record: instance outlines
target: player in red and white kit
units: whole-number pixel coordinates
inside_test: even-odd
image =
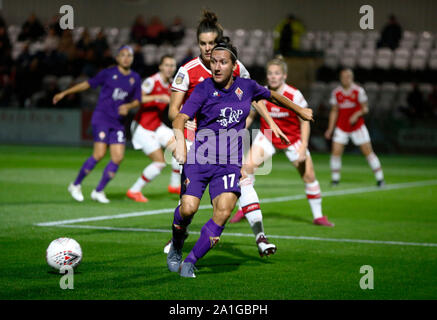
[[[242,208],[229,222],[237,222],[245,217],[251,226],[257,224],[262,217],[258,196],[254,188],[254,174],[257,168],[265,161],[273,156],[277,150],[283,150],[289,160],[298,171],[305,185],[305,191],[313,216],[313,224],[327,226],[334,226],[322,212],[322,203],[320,186],[315,175],[312,159],[307,147],[310,134],[310,124],[306,121],[301,121],[293,112],[267,101],[266,107],[274,121],[287,137],[290,143],[285,143],[279,138],[271,134],[270,128],[263,118],[260,119],[260,130],[254,140],[243,167],[250,179],[246,184],[241,186],[241,194],[240,201]],[[307,108],[308,104],[300,91],[286,83],[287,75],[287,65],[282,59],[276,58],[267,63],[267,74],[268,88],[285,96],[302,108]],[[252,110],[250,117],[246,124],[248,128],[257,114]]]
[[[172,56],[166,55],[160,59],[159,68],[159,72],[146,79],[142,85],[142,105],[135,116],[134,120],[131,127],[132,133],[132,143],[135,149],[140,149],[153,161],[143,171],[141,175],[134,184],[127,192],[127,196],[133,200],[139,202],[147,202],[148,200],[141,192],[142,188],[158,176],[166,165],[163,152],[161,148],[167,148],[171,149],[170,145],[175,141],[173,131],[162,122],[162,115],[166,108],[170,100],[170,83],[176,69],[176,61]],[[178,194],[180,193],[180,176],[179,165],[173,157],[172,159],[172,170],[168,192]]]
[[[363,153],[374,173],[375,178],[377,182],[377,186],[381,187],[385,185],[383,173],[380,162],[373,150],[371,143],[369,134],[365,124],[363,116],[368,113],[368,101],[367,96],[363,88],[354,83],[353,72],[351,69],[343,69],[340,73],[340,79],[341,85],[333,90],[330,100],[331,108],[328,128],[325,133],[325,138],[330,140],[333,134],[332,143],[332,150],[330,162],[332,177],[332,185],[337,186],[340,180],[340,173],[342,164],[341,159],[345,147],[351,139],[354,144],[360,147],[361,152]]]
[[[171,98],[169,109],[169,119],[173,121],[181,109],[183,104],[189,97],[197,84],[208,78],[212,77],[210,66],[210,61],[212,50],[216,44],[218,39],[223,38],[223,28],[217,21],[217,16],[212,12],[205,10],[197,29],[197,39],[200,51],[200,56],[193,59],[184,65],[180,67],[173,82]],[[184,134],[186,139],[187,153],[194,140],[196,125],[195,121],[187,121]],[[268,241],[263,233],[257,240],[257,244],[260,251],[265,251],[268,255],[267,249],[272,249],[276,250],[276,246]],[[237,60],[235,69],[232,75],[244,78],[250,78],[249,73],[242,63]],[[164,252],[169,253],[171,242],[169,241],[164,248]]]

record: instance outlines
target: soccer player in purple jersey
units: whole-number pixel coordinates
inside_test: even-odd
[[[181,203],[175,210],[172,228],[173,234],[172,243],[167,258],[167,264],[170,271],[179,272],[182,277],[195,277],[194,271],[196,262],[206,254],[218,241],[226,223],[241,193],[240,184],[244,184],[246,176],[241,170],[243,148],[240,138],[244,137],[245,122],[251,108],[251,102],[266,99],[293,111],[304,120],[312,120],[312,110],[308,108],[301,108],[282,95],[258,85],[255,81],[232,76],[233,71],[236,67],[237,51],[229,42],[229,38],[225,38],[212,49],[211,58],[212,78],[206,79],[196,87],[173,122],[176,140],[175,159],[184,166],[182,176]],[[203,194],[208,184],[213,210],[213,217],[203,226],[199,239],[182,263],[182,250],[186,235],[186,230],[198,208]],[[183,133],[185,122],[195,117],[198,121],[195,143],[188,153]],[[276,125],[268,113],[263,113],[274,134],[288,141],[286,137]]]
[[[124,120],[130,109],[136,108],[140,105],[141,97],[141,79],[139,75],[130,69],[133,61],[133,51],[131,47],[127,46],[121,46],[116,57],[117,65],[100,71],[95,77],[80,83],[70,88],[55,95],[52,102],[55,104],[67,95],[80,92],[89,89],[90,87],[95,88],[101,85],[101,90],[96,108],[93,113],[91,121],[94,139],[93,154],[83,164],[74,182],[69,185],[68,190],[73,198],[81,203],[84,199],[81,189],[81,182],[93,169],[98,162],[104,157],[109,146],[111,159],[105,168],[101,179],[96,189],[92,191],[91,196],[92,199],[101,203],[110,203],[103,190],[108,183],[115,175],[124,156],[125,146],[125,139]]]

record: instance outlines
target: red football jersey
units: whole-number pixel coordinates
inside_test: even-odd
[[[334,89],[331,96],[330,103],[332,105],[338,105],[338,116],[336,124],[337,127],[346,132],[351,132],[356,130],[360,128],[364,123],[364,118],[360,117],[354,125],[352,126],[349,121],[352,114],[356,112],[361,110],[361,103],[367,102],[367,96],[363,88],[355,84],[351,84],[353,85],[347,90],[340,86]]]
[[[184,98],[183,103],[188,99],[196,86],[204,80],[208,78],[212,77],[212,73],[203,63],[200,57],[196,57],[179,68],[176,76],[172,84],[171,89],[177,91],[184,92],[186,93]],[[241,62],[237,60],[237,66],[233,74],[235,76],[239,76],[243,78],[250,78],[249,72],[247,70]],[[193,142],[194,139],[194,131],[185,130],[185,137]]]
[[[137,112],[134,119],[144,128],[148,130],[154,131],[161,125],[162,121],[162,115],[165,110],[167,106],[167,103],[158,100],[154,100],[147,103],[142,104],[141,108]],[[142,85],[142,91],[148,95],[165,95],[170,96],[171,92],[170,83],[165,83],[162,78],[159,72],[158,72],[145,80]]]
[[[288,138],[290,140],[290,144],[283,143],[281,139],[272,133],[271,136],[271,142],[276,148],[283,149],[293,144],[301,139],[301,135],[300,122],[298,116],[293,111],[279,106],[268,101],[265,101],[266,107],[270,115],[278,126]],[[279,93],[290,99],[293,102],[303,108],[308,107],[308,104],[300,91],[292,86],[285,84]],[[266,121],[261,116],[260,121],[260,129],[264,135],[265,130],[270,129]]]

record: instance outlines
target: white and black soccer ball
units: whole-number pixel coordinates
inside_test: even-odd
[[[66,238],[64,237],[53,240],[48,247],[46,251],[46,258],[48,265],[58,270],[64,266],[69,266],[73,268],[73,269],[79,265],[82,259],[82,250],[78,242],[71,238]]]

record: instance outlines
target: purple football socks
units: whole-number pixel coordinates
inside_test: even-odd
[[[224,229],[224,226],[220,226],[215,223],[211,218],[202,228],[200,237],[187,257],[183,262],[189,262],[195,264],[197,260],[203,257],[209,250],[213,248],[215,244],[219,241],[221,235]]]
[[[173,241],[173,246],[178,250],[182,249],[185,240],[187,236],[187,234],[186,230],[189,224],[191,223],[192,217],[187,218],[183,218],[180,214],[180,205],[178,205],[175,210],[174,214],[174,218],[172,228],[173,232],[172,243]]]
[[[111,160],[105,168],[101,179],[96,189],[97,192],[101,192],[109,182],[115,175],[119,167],[120,166],[116,164]]]
[[[94,168],[97,163],[97,159],[96,161],[93,156],[91,156],[84,162],[81,168],[75,181],[74,180],[74,185],[80,185],[82,181]]]

